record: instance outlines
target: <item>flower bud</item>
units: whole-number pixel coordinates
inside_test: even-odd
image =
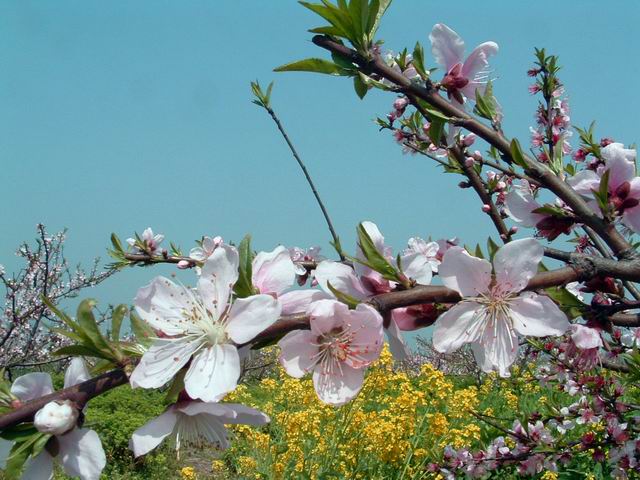
[[[53,401],[48,403],[41,409],[36,412],[34,419],[34,425],[39,432],[55,435],[61,435],[71,430],[76,426],[79,414],[78,409],[74,407],[70,401],[67,400],[62,402]]]
[[[394,101],[393,106],[396,111],[402,111],[405,109],[409,102],[407,98],[405,97],[401,97],[403,98],[399,98]]]
[[[177,264],[177,268],[180,269],[186,269],[190,268],[191,265],[190,262],[189,262],[185,260],[180,260]]]
[[[462,144],[465,146],[469,147],[470,146],[474,143],[476,139],[476,135],[472,133],[467,135],[462,139]]]
[[[488,213],[491,209],[490,205],[486,204],[485,203],[482,207],[482,211],[486,213]]]
[[[475,150],[473,153],[473,158],[477,161],[481,161],[483,158],[482,154],[479,150]]]
[[[474,166],[475,162],[475,159],[472,157],[467,157],[465,160],[465,166],[470,168]]]
[[[518,227],[516,226],[512,226],[509,231],[510,236],[511,235],[515,235],[517,233],[518,229]]]

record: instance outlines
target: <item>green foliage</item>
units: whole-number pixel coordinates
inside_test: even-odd
[[[270,103],[271,94],[274,82],[271,82],[268,86],[266,92],[263,91],[257,79],[255,82],[251,82],[251,86],[252,92],[255,98],[256,99],[251,102],[268,110],[271,108]]]
[[[252,280],[252,264],[254,256],[251,247],[251,237],[248,233],[240,243],[238,248],[239,256],[239,276],[234,288],[234,292],[238,297],[243,298],[253,295],[257,293]]]

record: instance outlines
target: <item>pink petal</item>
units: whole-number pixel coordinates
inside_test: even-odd
[[[401,361],[405,360],[409,357],[411,353],[403,337],[402,333],[394,319],[392,317],[390,324],[385,330],[387,337],[389,349],[394,359]]]
[[[623,215],[623,220],[625,224],[635,232],[638,233],[640,232],[640,205],[632,208],[628,208],[624,210]],[[630,190],[629,197],[634,198],[640,200],[640,177],[634,177],[630,182]]]
[[[235,346],[227,344],[212,346],[202,350],[194,357],[184,380],[186,391],[192,399],[200,399],[206,402],[212,402],[219,401],[223,396],[236,388],[238,379],[240,375],[240,364],[238,352]]]
[[[598,190],[600,183],[600,176],[595,172],[591,170],[582,170],[572,177],[567,178],[566,182],[578,193],[583,196],[592,197],[593,195],[593,190]]]
[[[433,273],[432,263],[429,258],[420,252],[414,252],[401,256],[401,265],[404,274],[418,283],[424,285],[429,285],[431,281]]]
[[[281,305],[276,299],[269,295],[260,294],[238,299],[234,302],[228,315],[228,322],[226,328],[226,332],[233,341],[238,344],[242,344],[250,341],[257,335],[272,325],[279,317],[281,313]]]
[[[191,296],[185,293],[185,289],[166,278],[160,276],[153,279],[151,283],[139,289],[134,300],[135,309],[139,316],[154,329],[160,331],[169,336],[181,335],[187,331],[188,325],[184,323],[183,314],[184,309],[192,304]]]
[[[635,168],[636,151],[632,149],[625,149],[623,144],[619,143],[612,143],[602,149],[601,154],[605,161],[606,166],[609,171],[609,187],[611,191],[616,188],[621,184],[627,181],[631,181],[635,176],[636,166]]]
[[[592,328],[577,324],[571,325],[572,332],[571,337],[576,346],[581,349],[587,349],[598,348],[603,346],[602,338],[597,330]]]
[[[91,376],[84,361],[81,357],[74,357],[71,361],[65,373],[64,380],[64,389],[78,384],[88,380],[92,377]]]
[[[342,327],[349,317],[349,310],[346,305],[338,301],[332,299],[330,300],[321,300],[312,304],[309,310],[311,330],[315,336],[319,336],[330,332],[335,328]]]
[[[25,468],[22,474],[22,479],[45,480],[49,480],[53,479],[53,470],[54,466],[53,457],[45,450],[44,450],[34,458],[29,458],[25,463]]]
[[[490,42],[485,42],[477,46],[467,58],[464,62],[461,73],[463,77],[473,80],[488,68],[488,58],[493,55],[497,54],[499,49],[497,43],[489,41]],[[475,91],[474,95],[470,98],[475,99]]]
[[[193,353],[197,350],[200,345],[199,341],[159,339],[144,353],[142,358],[134,370],[130,377],[130,383],[133,388],[139,387],[146,388],[159,388],[165,384],[174,377],[177,373],[190,359]]]
[[[531,292],[525,292],[511,302],[512,319],[514,328],[522,335],[541,337],[554,335],[555,336],[562,335],[569,327],[569,323],[567,317],[549,297]]]
[[[520,223],[527,227],[534,227],[538,222],[544,218],[544,215],[532,212],[541,206],[535,199],[527,189],[523,188],[514,187],[512,191],[505,196],[505,209],[510,218],[516,222]]]
[[[494,370],[498,372],[500,376],[505,377],[510,376],[509,368],[516,359],[519,347],[518,338],[515,332],[510,328],[508,328],[506,319],[497,319],[498,325],[493,328],[485,328],[479,341],[483,348],[484,362],[478,365],[486,372]]]
[[[281,364],[289,376],[300,378],[310,371],[316,363],[314,357],[318,352],[318,347],[315,345],[317,336],[308,330],[294,330],[286,335],[278,342],[281,352],[279,359]]]
[[[314,370],[313,377],[314,386],[320,400],[326,403],[337,406],[345,404],[356,396],[359,392],[362,386],[364,378],[364,369],[355,369],[344,363],[342,363],[341,371],[330,374],[322,373],[321,369]]]
[[[138,457],[146,454],[157,447],[165,438],[171,434],[177,421],[177,416],[175,412],[175,407],[172,406],[159,416],[154,418],[138,429],[133,433],[129,443],[129,448],[134,452],[134,456]]]
[[[50,394],[54,391],[50,375],[48,373],[34,372],[18,377],[13,383],[11,387],[11,393],[21,400],[24,401],[28,401]]]
[[[358,349],[359,362],[354,362],[350,357],[346,360],[353,368],[361,368],[376,360],[380,355],[383,344],[383,323],[382,318],[378,311],[369,305],[363,304],[359,304],[356,309],[350,311],[350,317],[349,321],[351,330],[355,333],[352,342],[352,349]]]
[[[77,428],[64,435],[56,437],[59,443],[60,451],[58,457],[66,474],[72,477],[79,477],[83,480],[99,480],[102,471],[106,464],[106,457],[100,439],[95,431],[83,428]]]
[[[327,284],[330,283],[333,288],[343,293],[345,293],[359,300],[365,299],[368,295],[352,268],[341,263],[330,261],[322,261],[317,267],[314,273],[314,277],[318,282],[319,286],[327,293],[333,295]]]
[[[466,250],[461,247],[451,247],[445,254],[439,269],[439,274],[445,286],[458,292],[464,297],[476,296],[488,292],[491,279],[491,264],[486,260],[471,256]]]
[[[435,24],[429,36],[432,46],[432,53],[436,61],[448,71],[453,66],[457,63],[462,62],[464,51],[464,42],[457,33],[444,24]]]
[[[259,291],[266,294],[273,293],[280,294],[293,285],[296,275],[295,266],[291,259],[289,251],[284,246],[279,246],[271,252],[259,252],[253,260],[252,269],[252,281]]]
[[[532,238],[527,238],[512,241],[499,248],[494,257],[493,262],[496,279],[497,288],[503,292],[518,292],[524,289],[531,278],[536,275],[539,264],[544,254],[544,250],[541,244],[536,240]]]
[[[332,299],[332,296],[320,290],[307,289],[305,290],[294,290],[283,294],[278,297],[278,299],[282,307],[281,315],[289,315],[299,313],[305,313],[313,301],[314,302],[323,299]]]
[[[237,251],[234,247],[224,244],[217,247],[204,263],[198,284],[198,290],[206,306],[213,314],[215,319],[220,318],[230,300],[230,296],[234,285],[238,279],[239,255]]]
[[[482,306],[476,302],[464,301],[455,305],[450,309],[439,317],[435,325],[432,337],[434,349],[442,353],[450,353],[455,351],[465,344],[479,340],[484,324],[484,320],[480,314]]]

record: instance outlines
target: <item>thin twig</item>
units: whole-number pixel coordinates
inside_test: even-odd
[[[343,253],[340,245],[339,238],[335,230],[328,212],[304,163],[297,152],[277,115],[271,107],[265,105],[265,109],[273,120],[288,146],[291,152],[301,169],[321,210],[333,239],[334,245],[340,257],[341,262],[347,260]]]

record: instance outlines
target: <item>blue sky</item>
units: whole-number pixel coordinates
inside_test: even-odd
[[[347,249],[355,242],[355,225],[366,218],[377,222],[391,245],[401,249],[409,236],[460,237],[471,244],[492,234],[489,218],[477,214],[481,206],[471,191],[456,188],[459,178],[443,174],[423,158],[403,156],[387,133],[379,133],[371,120],[389,110],[394,97],[377,92],[359,101],[347,80],[304,74],[273,74],[272,68],[299,58],[325,55],[311,43],[307,30],[322,23],[294,1],[121,1],[99,2],[73,1],[44,2],[24,0],[0,3],[0,185],[3,201],[0,205],[0,262],[10,270],[17,267],[13,251],[20,241],[34,237],[36,223],[43,222],[52,230],[69,228],[67,255],[74,263],[105,255],[111,231],[125,237],[150,225],[187,250],[203,233],[237,241],[247,232],[253,233],[256,248],[269,250],[279,243],[303,246],[320,244],[330,254],[328,231],[300,172],[266,114],[250,103],[249,81],[276,82],[272,102],[315,179]],[[493,60],[495,91],[505,111],[505,132],[526,142],[536,102],[526,90],[534,45],[560,55],[563,79],[572,105],[572,121],[581,127],[596,119],[599,133],[629,144],[638,142],[637,114],[640,104],[637,93],[640,3],[629,0],[606,4],[596,1],[477,2],[460,0],[451,6],[432,0],[396,0],[383,22],[379,35],[394,52],[419,40],[428,47],[427,35],[434,23],[443,22],[455,29],[467,42],[467,52],[482,41],[493,40],[500,44],[500,54]],[[89,294],[102,302],[131,302],[137,288],[156,275],[174,271],[164,266],[153,269],[126,270]]]

